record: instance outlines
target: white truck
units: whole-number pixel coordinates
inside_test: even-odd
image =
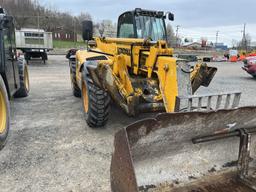
[[[24,56],[27,61],[27,62],[33,58],[42,58],[43,62],[45,63],[48,59],[47,52],[48,52],[53,49],[53,45],[52,34],[51,32],[45,32],[44,30],[40,29],[36,29],[22,28],[21,30],[17,30],[15,31],[16,41],[16,45],[17,49],[20,49],[24,54]]]

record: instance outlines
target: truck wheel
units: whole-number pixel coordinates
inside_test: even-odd
[[[47,53],[44,52],[42,55],[42,59],[44,63],[45,65],[47,60],[48,60],[48,56]]]
[[[76,62],[74,61],[70,61],[70,74],[71,84],[73,95],[76,97],[81,97],[81,91],[78,86],[77,84],[76,77]]]
[[[31,60],[31,56],[30,53],[26,53],[25,51],[24,56],[24,57],[28,64],[29,60]]]
[[[107,123],[108,117],[110,109],[110,98],[107,92],[93,84],[93,81],[87,76],[88,77],[83,77],[82,86],[82,96],[84,112],[85,118],[88,125],[93,128],[102,127]]]
[[[9,131],[10,123],[10,107],[9,100],[7,95],[7,91],[3,80],[1,76],[0,77],[0,150],[3,148],[6,142],[7,136]]]
[[[18,65],[19,67],[19,74],[20,82],[20,86],[19,90],[15,93],[14,97],[19,98],[23,97],[27,97],[30,90],[29,76],[27,63],[25,61],[21,60],[20,60]]]

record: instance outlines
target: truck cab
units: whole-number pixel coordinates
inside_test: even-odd
[[[15,44],[15,30],[14,21],[13,17],[7,15],[6,11],[0,7],[0,149],[2,149],[5,145],[10,126],[10,99],[13,97],[17,98],[22,97],[28,96],[29,90],[29,86],[28,67],[26,63],[22,58],[18,57]]]

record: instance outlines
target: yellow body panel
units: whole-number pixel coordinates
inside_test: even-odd
[[[201,66],[201,64],[197,64],[194,66],[194,70],[192,71],[190,76],[191,80],[195,79],[196,75],[197,75],[197,71],[199,71]]]
[[[158,72],[157,72],[159,80],[159,84],[162,95],[166,110],[166,112],[174,112],[176,100],[176,96],[178,96],[178,88],[177,73],[176,58],[166,57],[159,57],[158,62]]]
[[[119,80],[117,85],[119,86],[119,90],[122,90],[123,93],[121,94],[123,95],[127,98],[132,94],[134,93],[133,87],[129,78],[129,77],[126,64],[124,55],[118,55],[120,56],[116,56],[114,61],[113,68],[113,74],[116,79]]]
[[[97,53],[91,52],[86,51],[88,50],[78,50],[76,53],[76,81],[79,82],[81,82],[82,78],[81,69],[82,66],[86,60],[86,58],[98,56],[102,55]],[[78,83],[78,87],[79,85],[80,89],[82,89],[81,85],[83,84],[79,83]],[[99,51],[101,50],[97,49],[95,49]]]

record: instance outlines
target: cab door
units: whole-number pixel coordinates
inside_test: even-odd
[[[9,28],[5,28],[3,31],[4,52],[5,66],[5,70],[6,76],[8,83],[10,93],[13,95],[17,89],[17,84],[15,70],[14,64],[15,60],[15,49],[13,48],[12,37],[11,29]]]

